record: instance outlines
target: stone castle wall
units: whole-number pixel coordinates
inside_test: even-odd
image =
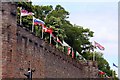
[[[2,3],[2,11],[1,9],[2,17],[2,22],[0,26],[0,30],[2,30],[0,34],[0,73],[0,77],[5,78],[25,78],[24,73],[26,73],[28,68],[30,67],[31,69],[35,70],[33,73],[33,78],[87,78],[95,78],[97,77],[98,69],[96,65],[92,61],[88,61],[88,63],[86,63],[83,61],[77,61],[54,47],[45,41],[37,37],[29,31],[26,30],[26,29],[19,26],[17,26],[17,20],[15,15],[14,15],[10,13],[17,9],[14,3]]]

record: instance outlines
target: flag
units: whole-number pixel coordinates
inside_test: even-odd
[[[44,21],[43,21],[39,19],[34,18],[34,25],[41,25],[45,24]]]
[[[102,71],[98,71],[100,72],[97,74],[103,75],[106,73]]]
[[[28,10],[23,10],[22,8],[21,12],[21,16],[25,16],[32,15],[33,17],[34,13],[26,11]]]
[[[52,34],[53,30],[52,28],[45,28],[45,32],[47,32],[51,34]]]
[[[57,43],[58,41],[61,45],[62,43],[57,36]]]
[[[43,25],[42,28],[43,32],[46,32],[47,31],[47,27]]]
[[[34,21],[35,17],[33,15],[33,19],[32,23],[33,21],[32,26],[32,32],[34,32]]]
[[[20,7],[20,26],[22,23],[22,16],[25,16],[32,15],[33,17],[34,13],[30,12],[29,12],[26,10],[22,9],[22,7]]]
[[[70,55],[71,49],[72,48],[68,47],[68,55]]]
[[[52,35],[52,36],[55,41],[56,38],[53,33]]]
[[[43,31],[44,33],[47,29],[48,28],[44,25],[42,25],[42,40],[43,38]]]
[[[113,63],[113,67],[114,65],[117,69],[119,67],[117,66]]]
[[[76,50],[76,57],[79,57],[79,59],[82,59],[82,57]]]
[[[81,55],[76,51],[76,57],[79,56],[79,59],[82,60],[84,60],[87,64],[87,60]]]
[[[74,58],[74,51],[72,47],[72,58]]]
[[[63,40],[62,46],[66,46],[71,47]]]
[[[95,43],[95,47],[97,47],[101,50],[105,50],[105,48],[101,45],[98,43],[94,41]]]
[[[53,29],[51,28],[45,28],[45,32],[51,33],[50,34],[50,43],[51,45],[51,40]]]

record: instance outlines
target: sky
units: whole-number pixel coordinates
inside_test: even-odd
[[[59,4],[65,8],[65,10],[69,11],[70,15],[68,20],[73,24],[77,24],[78,25],[83,26],[83,28],[88,28],[92,31],[94,32],[94,37],[89,40],[92,42],[94,42],[95,41],[99,43],[103,46],[105,47],[105,50],[103,51],[101,51],[98,49],[95,50],[103,53],[103,57],[107,60],[111,68],[112,69],[116,71],[118,75],[118,71],[117,68],[113,66],[113,62],[114,63],[118,66],[118,1],[116,0],[85,0],[87,1],[81,0],[76,1],[74,0],[69,1],[67,0],[44,0],[46,1],[42,0],[38,1],[39,0],[32,0],[33,4],[38,5],[53,5],[54,8],[55,6],[55,5]]]

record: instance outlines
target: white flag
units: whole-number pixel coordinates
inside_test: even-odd
[[[70,47],[63,39],[63,43],[62,46],[66,46]]]

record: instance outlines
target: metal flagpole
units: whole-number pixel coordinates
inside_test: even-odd
[[[20,26],[21,24],[21,20],[22,16],[20,14]]]
[[[43,28],[44,26],[42,24],[42,40],[43,38]]]
[[[21,26],[22,20],[21,21],[22,18],[21,13],[22,7],[20,7],[20,24]]]
[[[114,69],[112,72],[112,76],[114,79]]]
[[[93,61],[95,61],[95,53],[93,51]]]
[[[50,45],[51,43],[51,32],[50,34]]]
[[[34,15],[33,17],[33,21],[32,28],[32,32],[34,32]]]
[[[95,61],[95,50],[93,48],[93,61]],[[95,44],[94,45],[95,47]]]

